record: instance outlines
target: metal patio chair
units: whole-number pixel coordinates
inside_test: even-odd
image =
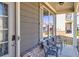
[[[60,52],[60,56],[63,48],[63,41],[61,37],[59,35],[56,42],[57,42],[57,45]]]
[[[48,55],[55,56],[57,57],[58,55],[58,48],[53,40],[53,44],[49,41],[52,39],[48,39],[50,40],[47,40],[43,43],[44,47],[45,58],[46,57],[50,56]]]

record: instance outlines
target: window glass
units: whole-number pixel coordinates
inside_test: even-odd
[[[1,17],[3,15],[8,15],[8,5],[0,2],[0,13]]]
[[[0,17],[0,29],[8,29],[8,18],[6,17]]]
[[[0,1],[0,15],[3,15],[3,5]]]
[[[53,25],[54,27],[53,23],[54,19],[53,20],[53,15],[54,14],[50,13],[49,20],[49,36],[53,36]]]
[[[2,55],[8,54],[8,5],[4,3],[1,3],[0,1],[0,56],[4,56]]]
[[[3,15],[8,15],[8,5],[6,4],[4,4],[3,11]]]
[[[71,33],[72,29],[72,23],[66,23],[66,33]]]
[[[66,33],[72,33],[72,25],[73,17],[73,13],[68,13],[70,14],[66,14],[66,17],[65,22],[66,20],[65,27]]]
[[[50,13],[47,9],[43,9],[43,26],[42,24],[43,29],[42,27],[43,31],[42,33],[43,35],[43,39],[45,39],[53,36],[54,26],[53,21],[54,23],[54,14]]]
[[[49,34],[49,26],[48,21],[49,17],[49,13],[45,8],[43,11],[43,38],[47,38]]]
[[[0,56],[2,56],[8,53],[8,43],[3,43],[5,44],[0,44]]]
[[[4,30],[0,31],[0,42],[3,42],[8,41],[8,30]]]

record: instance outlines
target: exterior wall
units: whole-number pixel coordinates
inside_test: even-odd
[[[31,48],[37,44],[38,42],[38,33],[39,35],[38,31],[38,27],[39,13],[39,9],[38,11],[39,7],[39,4],[37,3],[32,2],[34,3],[30,2],[32,3],[27,2],[29,3],[20,3],[20,25],[21,23],[20,27],[21,25],[20,30],[21,34],[20,32],[21,36],[21,39],[20,48],[21,46],[20,50],[21,54],[25,52],[27,50]]]

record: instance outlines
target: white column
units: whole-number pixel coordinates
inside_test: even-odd
[[[53,21],[54,26],[53,28],[54,34],[53,32],[54,36],[53,34],[55,40],[57,40],[56,33],[56,22],[57,18],[56,20],[56,14],[54,14]]]
[[[54,37],[56,34],[56,14],[54,14],[53,17],[53,32],[54,30],[53,35]]]
[[[43,39],[43,9],[44,8],[40,7],[40,41],[44,40]],[[41,6],[41,5],[40,4],[40,6]]]
[[[20,2],[17,2],[16,5],[16,57],[20,57],[20,39],[21,41],[20,34]]]
[[[77,20],[76,11],[73,16],[74,16],[73,21],[73,46],[77,46],[77,31],[76,33],[77,29]]]

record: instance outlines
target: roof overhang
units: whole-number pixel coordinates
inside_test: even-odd
[[[70,13],[79,12],[79,2],[64,2],[64,4],[62,5],[57,4],[60,2],[44,2],[44,4],[48,6],[51,10],[57,14]]]

